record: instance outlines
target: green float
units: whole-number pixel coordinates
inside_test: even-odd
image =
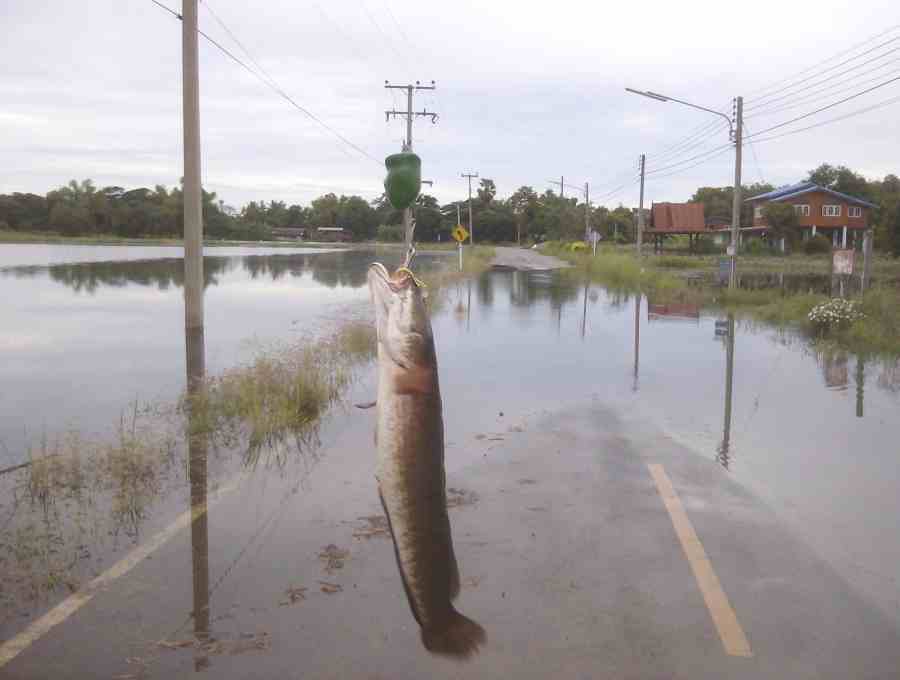
[[[388,199],[393,207],[397,209],[405,209],[411,205],[419,194],[421,186],[421,159],[415,154],[411,152],[402,152],[386,157],[385,162],[388,173],[384,181],[384,185]]]

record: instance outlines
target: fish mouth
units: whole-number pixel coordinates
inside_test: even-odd
[[[399,292],[412,285],[418,287],[418,283],[412,273],[407,269],[401,267],[392,275],[384,265],[378,261],[370,265],[368,272],[368,281],[374,295],[376,288],[373,284],[375,281],[381,287],[384,293],[386,288],[393,292]]]

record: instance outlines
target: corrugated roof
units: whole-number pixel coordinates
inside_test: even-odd
[[[652,208],[652,227],[649,231],[675,233],[694,233],[707,231],[704,213],[704,207],[702,203],[653,203]]]
[[[812,192],[819,191],[839,198],[853,204],[876,209],[876,205],[868,201],[824,187],[808,181],[782,187],[770,192],[745,199],[745,202],[758,201],[762,200],[769,201],[778,201],[783,200]]]

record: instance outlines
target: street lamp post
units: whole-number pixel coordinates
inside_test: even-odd
[[[735,112],[734,119],[719,111],[698,105],[676,98],[650,91],[642,91],[629,88],[624,88],[629,92],[663,102],[674,102],[722,117],[727,121],[729,128],[729,136],[735,145],[735,176],[733,194],[733,201],[730,255],[730,273],[729,288],[735,288],[737,283],[736,270],[736,262],[740,223],[741,195],[742,134],[743,120],[743,98],[739,96],[735,101]]]

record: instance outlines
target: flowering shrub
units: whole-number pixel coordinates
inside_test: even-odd
[[[808,320],[820,330],[826,330],[833,328],[845,327],[864,316],[856,302],[839,298],[834,298],[816,305],[809,313]]]

